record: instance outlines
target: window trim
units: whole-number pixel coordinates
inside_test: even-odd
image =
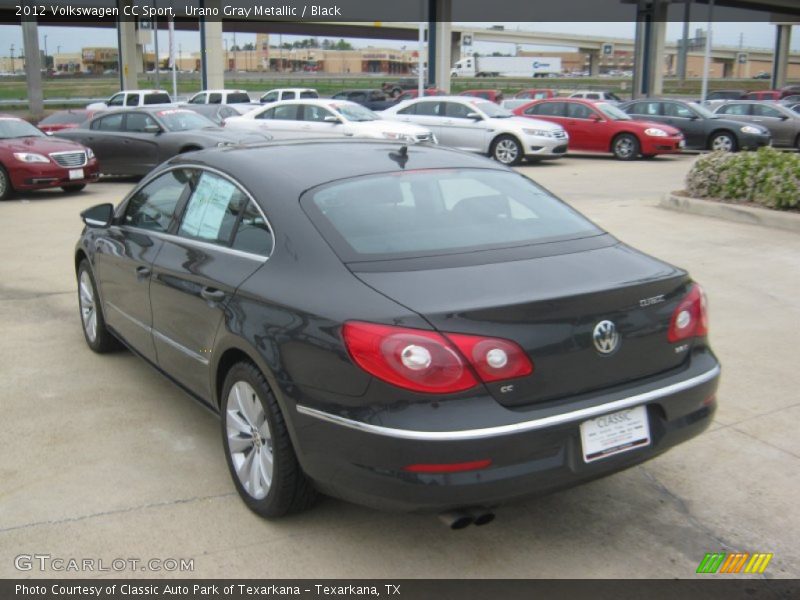
[[[276,246],[276,233],[272,224],[255,198],[246,187],[232,176],[215,168],[195,163],[186,163],[178,165],[172,165],[149,175],[124,198],[115,211],[114,216],[115,225],[124,231],[131,230],[163,239],[167,241],[185,243],[204,249],[214,249],[232,255],[259,261],[263,263],[270,259],[274,253]],[[186,198],[181,197],[178,202],[175,215],[169,229],[165,232],[154,231],[134,226],[115,222],[124,214],[129,201],[137,192],[157,178],[167,173],[179,169],[191,169],[210,172],[227,180],[241,190],[254,205],[268,226],[272,234],[272,246],[267,256],[235,249],[231,247],[186,237],[177,234],[177,228],[182,218],[191,193]]]

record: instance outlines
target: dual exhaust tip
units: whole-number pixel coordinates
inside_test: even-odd
[[[495,518],[495,514],[492,510],[485,508],[477,507],[475,508],[446,511],[439,514],[439,518],[450,530],[458,530],[463,529],[471,525],[482,526],[491,523]]]

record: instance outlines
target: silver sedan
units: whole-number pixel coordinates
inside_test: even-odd
[[[516,165],[524,159],[535,160],[558,158],[567,152],[569,136],[561,126],[548,122],[517,117],[494,103],[477,98],[460,96],[439,96],[413,99],[400,103],[380,113],[384,118],[413,123],[426,127],[434,133],[441,144],[464,150],[488,155],[507,165]]]
[[[778,103],[768,102],[736,100],[722,104],[716,108],[715,113],[727,119],[757,124],[771,130],[773,146],[786,147],[794,147],[800,149],[800,114],[794,111],[788,107]]]

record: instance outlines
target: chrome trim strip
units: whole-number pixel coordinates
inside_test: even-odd
[[[110,302],[104,302],[108,307],[112,308],[124,317],[159,339],[190,357],[207,366],[209,363],[209,359],[189,349],[172,339],[128,314],[112,303]]]
[[[478,429],[451,431],[422,431],[391,428],[357,421],[301,405],[296,406],[299,413],[363,432],[397,438],[424,441],[453,441],[482,439],[531,431],[591,418],[604,414],[647,403],[660,398],[692,388],[712,380],[720,374],[720,368],[717,364],[713,369],[689,379],[647,392],[599,405],[565,413],[518,423]]]
[[[174,340],[154,329],[152,329],[153,335],[164,342],[193,359],[194,359],[206,366],[209,364],[209,360],[201,355],[192,351]]]
[[[208,242],[184,237],[178,235],[144,229],[128,225],[120,225],[120,229],[127,231],[141,232],[145,235],[165,240],[178,245],[188,245],[207,250],[219,251],[223,253],[256,261],[262,263],[266,262],[269,258],[262,255],[255,254]]]

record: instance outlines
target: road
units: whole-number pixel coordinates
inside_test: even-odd
[[[103,182],[71,197],[56,191],[31,194],[1,203],[0,315],[2,380],[0,433],[4,442],[0,460],[0,577],[148,575],[211,577],[536,577],[692,577],[706,551],[774,552],[765,577],[800,577],[800,436],[800,371],[797,367],[797,344],[800,337],[800,238],[796,234],[668,211],[655,206],[663,191],[678,189],[694,157],[680,156],[624,164],[605,157],[573,157],[519,169],[544,184],[625,242],[686,268],[706,287],[710,300],[711,339],[724,367],[714,425],[699,437],[646,464],[578,488],[500,508],[495,523],[451,533],[433,516],[383,513],[327,498],[311,512],[276,522],[262,521],[247,510],[234,492],[223,458],[218,420],[129,352],[98,357],[85,346],[79,322],[71,251],[81,229],[78,211],[97,203],[120,200],[131,183]],[[35,553],[67,558],[116,559],[194,559],[193,573],[16,571],[14,557]]]

